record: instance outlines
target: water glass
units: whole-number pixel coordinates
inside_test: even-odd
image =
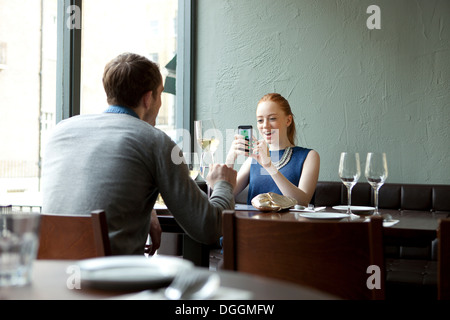
[[[22,286],[31,283],[32,266],[33,262],[36,258],[39,244],[40,213],[34,213],[18,212],[14,211],[10,208],[2,208],[0,214],[0,287],[13,286]]]

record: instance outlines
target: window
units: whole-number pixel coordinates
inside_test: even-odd
[[[164,81],[169,72],[165,67],[174,57],[177,51],[177,38],[173,31],[173,21],[177,20],[178,8],[178,0],[135,0],[131,1],[119,0],[98,0],[94,1],[83,1],[82,8],[81,64],[80,109],[80,114],[99,113],[107,108],[106,97],[102,83],[103,70],[106,63],[116,56],[124,52],[134,52],[145,56],[159,65]],[[166,92],[162,94],[162,104],[157,121],[156,126],[172,136],[175,129],[175,102],[174,95]]]
[[[27,192],[27,200],[33,199],[32,193],[38,193],[40,184],[40,162],[47,134],[55,124],[56,100],[56,76],[57,0],[25,1],[0,0],[0,204],[10,201],[23,193]]]
[[[88,0],[57,0],[23,1],[0,0],[0,204],[23,202],[40,203],[40,164],[48,133],[61,120],[77,114],[102,112],[108,106],[101,79],[105,64],[120,53],[127,51],[142,54],[159,64],[165,81],[169,77],[173,93],[163,93],[163,104],[156,125],[167,133],[178,143],[183,142],[182,149],[187,150],[193,142],[176,132],[180,128],[191,132],[193,111],[191,90],[192,76],[192,45],[193,7],[194,0]],[[37,193],[37,200],[28,194],[24,197],[14,197],[26,192]],[[173,69],[165,69],[169,62]]]

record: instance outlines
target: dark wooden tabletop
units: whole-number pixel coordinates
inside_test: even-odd
[[[427,246],[432,241],[437,238],[437,231],[440,219],[449,217],[449,212],[410,211],[406,210],[392,210],[380,209],[380,215],[388,214],[392,216],[392,219],[399,220],[399,222],[391,226],[384,228],[384,235],[383,239],[385,245]],[[209,247],[201,244],[191,239],[185,234],[185,243],[183,250],[183,256],[200,266],[208,266]],[[264,212],[252,210],[245,210],[239,209],[235,212],[242,216],[246,216],[253,219],[280,219],[290,221],[306,221],[309,219],[300,216],[298,212],[287,211],[279,212]],[[157,208],[158,216],[163,232],[184,233],[184,231],[171,214],[167,208]],[[371,216],[369,215],[360,215],[360,220],[363,221]],[[340,212],[331,208],[326,208],[325,211],[330,212]],[[340,221],[345,222],[349,220],[345,218]]]
[[[384,237],[386,242],[390,243],[416,245],[424,244],[428,243],[436,238],[440,219],[448,218],[449,213],[445,212],[437,212],[398,210],[392,210],[380,209],[379,212],[382,216],[389,214],[395,220],[400,220],[396,224],[384,228]],[[280,219],[290,221],[308,221],[309,219],[299,215],[300,212],[287,211],[279,212],[262,212],[250,210],[237,210],[236,214],[254,219]],[[364,221],[372,215],[361,214],[359,219],[355,219],[351,221]],[[327,208],[323,211],[330,212],[340,212],[331,208]],[[345,222],[349,221],[349,218],[344,218],[339,221]]]
[[[411,240],[415,238],[428,241],[436,238],[439,220],[449,217],[449,212],[437,212],[398,210],[392,210],[380,209],[380,215],[388,214],[391,215],[392,219],[399,220],[399,222],[391,226],[384,228],[386,236],[398,238],[407,238]],[[300,216],[291,211],[273,212],[263,212],[251,210],[236,210],[237,214],[257,219],[279,219],[293,221],[306,221],[309,219]],[[157,209],[158,215],[163,231],[168,232],[184,232],[171,214],[169,210],[165,209]],[[340,212],[328,207],[325,211],[330,212]],[[360,215],[362,221],[371,215]],[[345,217],[342,222],[349,221]]]

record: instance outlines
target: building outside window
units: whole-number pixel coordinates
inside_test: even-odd
[[[39,190],[40,163],[43,144],[48,133],[54,127],[54,121],[56,94],[56,55],[57,45],[56,12],[57,0],[24,1],[0,0],[0,35],[2,68],[0,68],[0,203],[4,203],[6,195],[13,197],[18,196],[25,192],[35,192]]]

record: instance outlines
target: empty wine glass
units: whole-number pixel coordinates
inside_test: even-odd
[[[367,154],[366,164],[365,171],[365,176],[367,180],[374,190],[375,215],[379,215],[378,208],[378,192],[381,187],[384,183],[388,175],[388,170],[387,166],[386,153],[371,153],[373,152]]]
[[[342,152],[340,157],[339,170],[339,176],[344,185],[347,187],[348,201],[348,207],[347,212],[350,218],[359,218],[359,216],[352,213],[351,208],[351,193],[352,189],[359,179],[361,172],[360,168],[360,164],[359,153]]]

